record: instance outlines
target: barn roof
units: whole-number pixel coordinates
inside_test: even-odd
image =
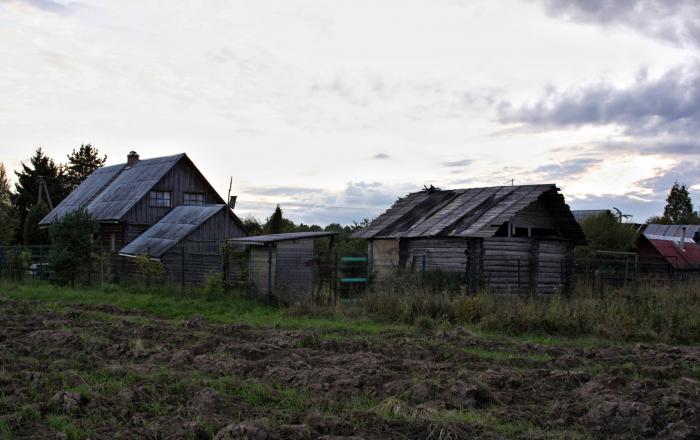
[[[132,256],[141,255],[147,255],[154,258],[160,258],[168,251],[204,223],[215,214],[224,209],[224,205],[213,205],[197,206],[183,205],[175,208],[162,219],[151,227],[120,251],[120,255]]]
[[[174,167],[176,163],[187,155],[183,153],[177,155],[140,160],[130,167],[125,163],[98,169],[94,172],[84,181],[65,199],[40,222],[41,225],[48,225],[66,214],[84,206],[99,221],[118,221],[141,199],[145,196],[162,177]]]
[[[650,238],[645,233],[645,236],[661,256],[676,269],[695,269],[700,268],[700,247],[696,243],[692,241],[684,243],[683,249],[680,248],[678,241],[668,237],[664,238],[661,236],[651,236],[657,238]]]
[[[238,244],[261,245],[285,241],[309,239],[313,239],[337,235],[337,232],[296,232],[292,233],[270,234],[229,239],[229,242]]]
[[[555,184],[536,185],[504,186],[447,190],[429,190],[412,193],[400,199],[388,210],[377,218],[366,228],[353,234],[352,238],[406,238],[429,237],[492,237],[501,225],[509,220],[519,212],[538,200],[544,202],[564,236],[579,243],[585,243],[585,236]]]

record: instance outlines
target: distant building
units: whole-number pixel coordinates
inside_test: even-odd
[[[584,220],[593,217],[601,215],[612,215],[612,212],[608,209],[598,209],[594,210],[573,210],[571,211],[574,217],[579,224]]]
[[[637,247],[639,255],[646,257],[657,257],[664,260],[673,270],[700,270],[700,245],[696,242],[700,240],[700,225],[672,225],[650,224],[645,226],[638,240]]]
[[[140,160],[139,155],[132,151],[127,157],[127,163],[100,168],[94,172],[39,223],[46,227],[69,212],[79,208],[85,208],[99,221],[98,241],[102,248],[117,256],[133,257],[143,255],[162,261],[166,267],[166,274],[170,281],[194,283],[201,282],[207,273],[221,270],[221,259],[191,259],[188,267],[183,267],[182,258],[174,256],[186,246],[215,248],[226,239],[245,235],[242,223],[218,194],[186,154]],[[113,258],[113,273],[130,274],[135,267],[126,260]]]
[[[584,234],[555,184],[507,186],[450,190],[431,189],[410,194],[400,199],[366,228],[354,234],[352,238],[364,238],[368,240],[368,253],[371,269],[377,278],[383,278],[400,269],[415,268],[421,271],[424,259],[427,270],[462,273],[471,291],[484,286],[500,292],[531,292],[550,293],[569,285],[572,277],[572,263],[574,246],[587,243]]]

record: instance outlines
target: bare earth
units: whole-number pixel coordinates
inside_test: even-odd
[[[197,317],[186,322],[165,320],[108,306],[72,306],[57,310],[40,303],[0,300],[0,438],[189,438],[198,439],[353,438],[376,439],[541,438],[629,438],[700,439],[700,348],[647,344],[589,347],[548,343],[544,345],[507,339],[485,339],[461,329],[421,333],[393,332],[375,335],[252,327],[244,324],[215,325]]]

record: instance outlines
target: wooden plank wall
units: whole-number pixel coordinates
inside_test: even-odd
[[[426,270],[439,270],[447,272],[455,272],[464,273],[466,269],[467,257],[465,253],[467,249],[467,240],[463,238],[417,238],[413,239],[402,239],[400,242],[400,263],[402,267],[411,268],[418,270],[422,270],[422,260],[425,255],[426,262]]]
[[[569,242],[548,240],[538,240],[538,243],[537,293],[553,293],[561,288],[570,284],[573,269],[572,265],[573,247]]]
[[[184,204],[184,192],[194,192],[205,193],[205,204],[211,204],[219,202],[215,195],[193,169],[189,166],[185,160],[181,160],[154,186],[153,190],[166,191],[171,191],[171,207],[151,207],[149,199],[150,192],[145,195],[143,199],[136,203],[132,209],[126,214],[123,220],[128,224],[141,225],[153,225],[165,216],[172,208]]]
[[[385,278],[394,275],[399,267],[399,239],[376,239],[370,241],[371,269],[378,279]]]
[[[249,271],[251,295],[259,297],[267,297],[268,293],[268,246],[251,246],[249,264]],[[273,246],[272,263],[272,283],[274,288],[275,283],[276,263],[276,251]]]
[[[492,237],[483,239],[482,267],[481,286],[487,286],[494,291],[508,293],[525,293],[530,290],[532,269],[531,262],[532,240],[527,238],[503,237]]]
[[[276,243],[276,257],[275,294],[279,301],[286,305],[305,302],[309,300],[313,291],[315,276],[314,247],[314,239],[287,241]]]

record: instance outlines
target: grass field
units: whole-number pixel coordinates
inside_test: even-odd
[[[315,310],[323,316],[309,316],[310,310],[287,310],[240,298],[209,298],[135,289],[65,289],[43,284],[1,284],[0,311],[5,323],[0,329],[0,439],[45,438],[91,439],[104,438],[322,438],[329,435],[379,439],[521,438],[526,439],[676,437],[699,431],[700,395],[700,348],[636,342],[591,336],[571,337],[542,333],[517,335],[480,329],[477,324],[460,325],[436,318],[434,324],[387,324],[388,320],[362,318],[365,309]]]

